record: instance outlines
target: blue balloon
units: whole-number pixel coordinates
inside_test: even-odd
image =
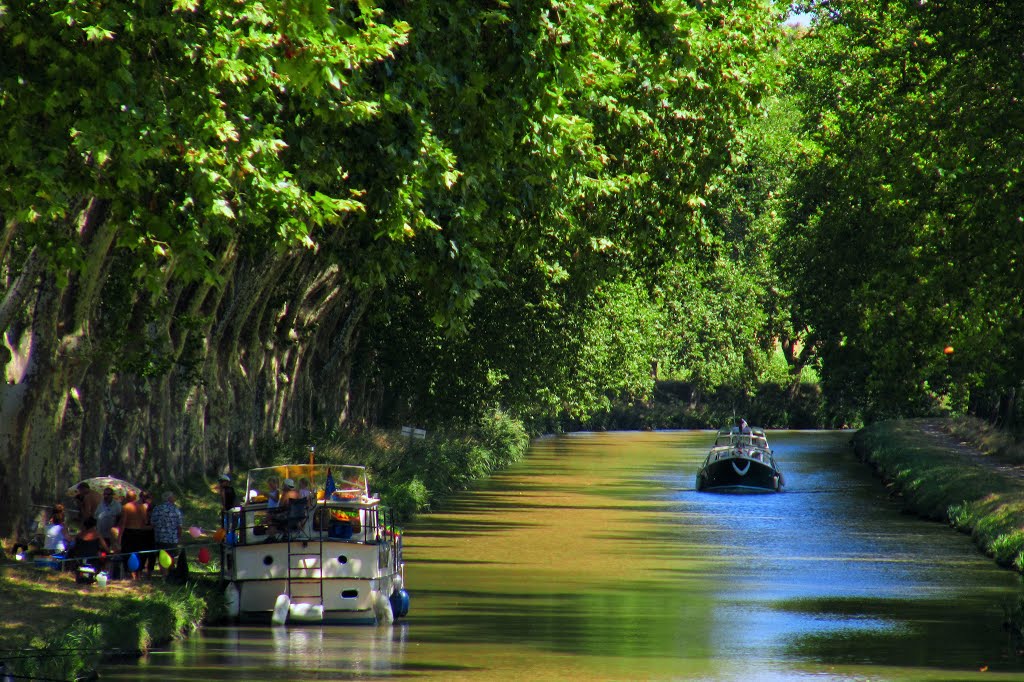
[[[140,562],[139,558],[136,553],[132,553],[128,560],[127,566],[129,571],[134,572],[140,569]]]

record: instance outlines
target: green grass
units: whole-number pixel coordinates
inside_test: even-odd
[[[953,527],[970,534],[981,549],[1003,566],[1024,570],[1024,480],[997,471],[992,465],[1008,463],[992,454],[969,458],[955,447],[922,432],[922,419],[875,423],[858,432],[854,439],[855,449],[860,457],[874,466],[882,477],[901,495],[908,510],[927,518],[949,522]]]

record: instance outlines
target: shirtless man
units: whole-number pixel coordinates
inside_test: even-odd
[[[95,518],[96,511],[102,500],[102,495],[98,492],[91,489],[88,483],[82,482],[77,487],[77,491],[76,498],[79,504],[79,523],[81,527],[85,520],[91,517]]]
[[[121,552],[129,555],[136,553],[140,562],[140,566],[146,563],[146,552],[152,550],[152,531],[149,527],[148,508],[146,504],[138,499],[135,492],[129,491],[126,496],[122,509],[121,522],[119,528],[119,535],[121,539]],[[132,578],[138,580],[141,576],[141,570],[132,573]]]
[[[300,493],[295,488],[294,480],[290,478],[286,478],[283,482],[283,489],[281,493],[279,505],[282,507],[287,507],[294,500],[302,500]]]

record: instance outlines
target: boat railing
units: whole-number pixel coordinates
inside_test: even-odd
[[[378,499],[362,497],[350,500],[312,500],[299,519],[275,513],[275,509],[264,503],[250,503],[233,509],[228,513],[231,532],[227,536],[227,543],[241,546],[288,540],[294,538],[316,541],[335,541],[371,544],[379,542],[393,532],[386,522],[384,510],[380,509]]]

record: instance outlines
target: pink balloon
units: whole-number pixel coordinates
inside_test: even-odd
[[[193,526],[189,528],[189,534],[194,538],[198,538],[202,534],[202,530],[199,527]]]

